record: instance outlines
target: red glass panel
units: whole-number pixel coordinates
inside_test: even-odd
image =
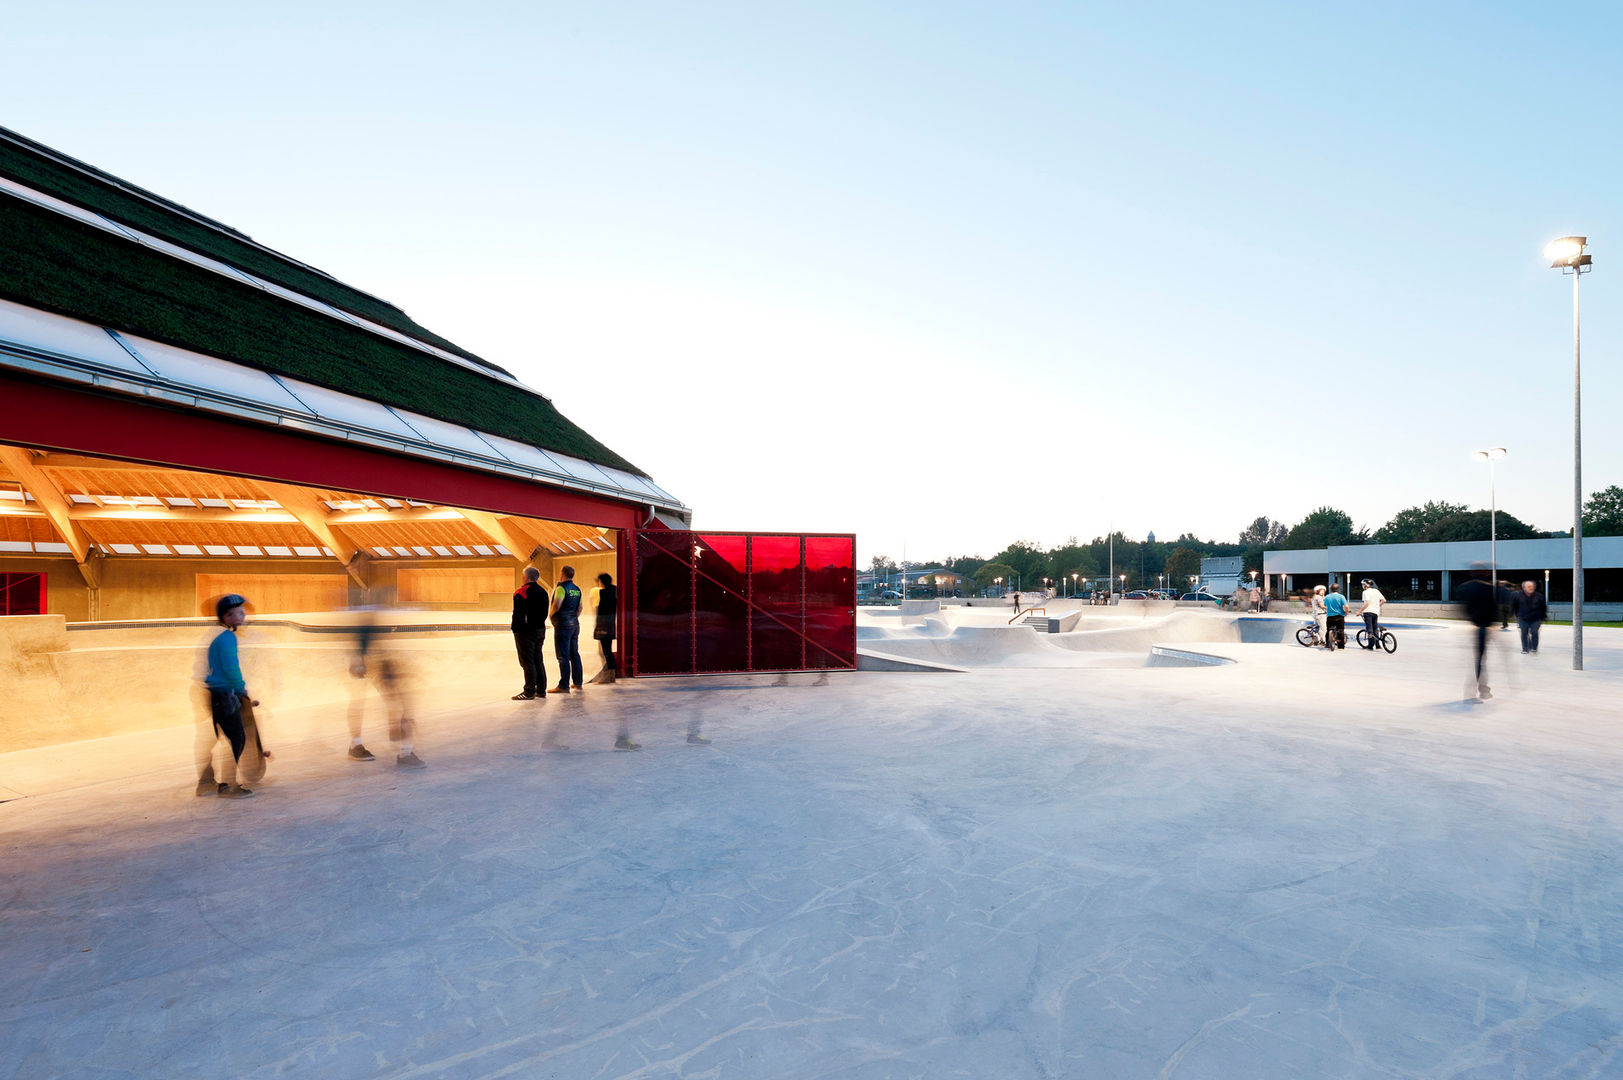
[[[805,595],[806,667],[810,669],[825,668],[850,668],[855,666],[855,575],[854,540],[849,537],[807,537],[805,543]]]
[[[744,671],[749,669],[749,624],[747,560],[748,540],[743,535],[704,535],[695,536],[693,545],[695,573],[694,584],[694,672]]]
[[[631,542],[634,607],[629,613],[632,668],[642,675],[847,668],[855,667],[855,549],[853,536],[710,533],[660,530],[636,532]]]
[[[38,615],[45,613],[45,574],[38,572],[0,572],[0,615]]]
[[[751,621],[752,671],[799,670],[804,667],[804,647],[802,538],[798,536],[757,536],[751,537]]]
[[[677,531],[638,533],[635,545],[635,674],[690,674],[693,670],[693,642],[692,533]]]

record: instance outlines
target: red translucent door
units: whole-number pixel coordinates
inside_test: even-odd
[[[656,530],[631,534],[634,609],[630,613],[630,668],[634,676],[855,668],[855,536],[727,533]]]

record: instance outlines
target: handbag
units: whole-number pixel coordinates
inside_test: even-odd
[[[614,635],[612,628],[599,626],[594,628],[593,634],[593,638],[599,640],[612,640]]]

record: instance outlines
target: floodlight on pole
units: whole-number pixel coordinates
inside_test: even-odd
[[[1581,443],[1580,276],[1592,270],[1592,257],[1585,253],[1587,237],[1567,236],[1551,241],[1543,254],[1552,260],[1550,265],[1573,277],[1573,299],[1574,443],[1573,582],[1573,670],[1583,670],[1583,593]]]
[[[1488,462],[1490,470],[1490,553],[1491,581],[1495,597],[1497,598],[1498,583],[1496,553],[1496,485],[1494,463],[1509,453],[1505,447],[1495,447],[1474,452],[1473,456],[1477,459]]]

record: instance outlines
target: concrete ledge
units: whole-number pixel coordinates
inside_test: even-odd
[[[1233,659],[1162,645],[1152,646],[1147,666],[1155,667],[1176,666],[1182,667],[1219,666],[1237,663]]]
[[[950,673],[965,673],[966,669],[951,666],[928,660],[901,657],[869,650],[859,649],[857,653],[857,670],[864,671]]]

